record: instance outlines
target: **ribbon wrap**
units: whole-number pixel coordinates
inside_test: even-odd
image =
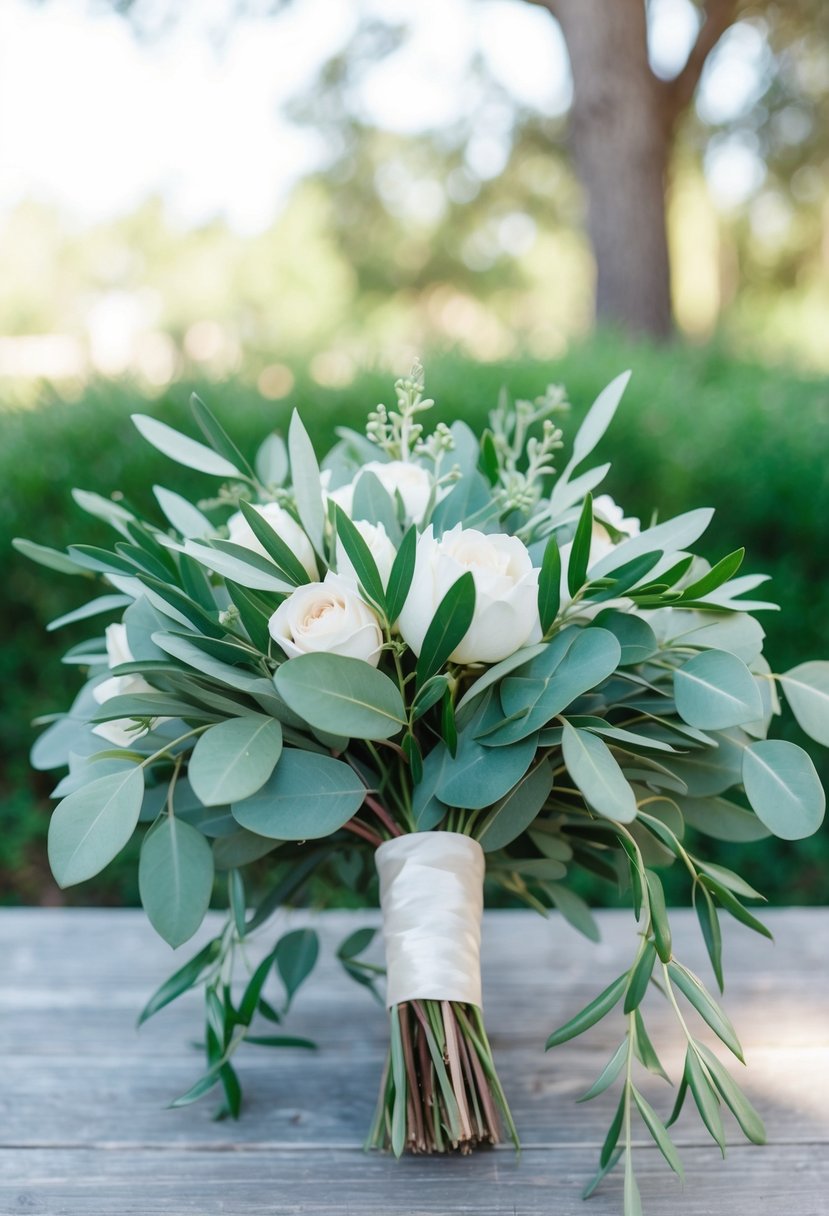
[[[375,859],[379,877],[387,971],[387,1006],[415,999],[449,1000],[481,1006],[480,940],[485,862],[482,848],[474,839],[458,833],[436,831],[401,835],[378,846]]]

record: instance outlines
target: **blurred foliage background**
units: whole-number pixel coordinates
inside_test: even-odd
[[[551,382],[563,382],[574,404],[572,428],[603,384],[627,365],[635,375],[603,454],[614,461],[608,487],[631,514],[665,516],[703,503],[718,508],[705,553],[713,559],[745,543],[748,570],[766,570],[784,612],[764,617],[773,669],[826,654],[829,373],[829,21],[821,0],[614,0],[624,31],[615,30],[599,0],[562,0],[443,0],[412,8],[394,0],[366,0],[338,8],[328,0],[217,0],[209,5],[151,0],[12,0],[0,20],[9,64],[57,43],[91,49],[87,66],[75,55],[73,91],[90,93],[90,126],[72,108],[48,112],[36,89],[15,98],[18,133],[0,128],[0,153],[19,168],[0,195],[0,498],[5,586],[0,634],[0,902],[135,902],[134,859],[127,857],[78,891],[58,893],[47,871],[45,841],[51,780],[27,769],[33,717],[67,706],[78,678],[59,658],[85,626],[47,635],[44,624],[81,601],[82,589],[16,557],[8,543],[17,534],[59,547],[104,536],[68,496],[71,486],[124,495],[151,510],[154,482],[203,497],[211,488],[141,443],[128,418],[137,409],[186,427],[188,393],[195,387],[249,452],[269,428],[283,428],[295,403],[321,448],[341,423],[358,424],[418,353],[440,416],[480,423],[504,384],[514,396],[536,396]],[[227,199],[183,208],[175,178],[103,205],[100,184],[125,164],[162,157],[151,137],[152,89],[161,96],[203,42],[224,74],[208,80],[217,100],[201,126],[181,98],[161,116],[179,141],[182,180],[196,182],[192,148],[211,184],[233,176],[228,139],[250,155],[247,176]],[[778,902],[827,902],[827,832],[807,842],[755,845],[740,871]],[[273,116],[235,110],[234,73],[293,84]],[[125,70],[122,95],[95,50],[101,46],[150,73],[145,96]],[[31,175],[29,156],[49,160],[50,138],[64,148],[52,187]],[[613,52],[620,79],[584,69]],[[254,223],[238,202],[258,194]],[[654,133],[644,151],[634,136],[647,125]]]

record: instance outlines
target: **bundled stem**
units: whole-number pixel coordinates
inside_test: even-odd
[[[365,1147],[392,1150],[398,1157],[406,1150],[418,1153],[457,1151],[467,1153],[480,1144],[491,1145],[502,1141],[502,1122],[512,1143],[519,1147],[515,1126],[496,1072],[492,1052],[478,1007],[454,1001],[413,1000],[390,1007],[391,1044],[372,1125]]]

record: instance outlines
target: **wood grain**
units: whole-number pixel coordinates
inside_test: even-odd
[[[553,915],[547,922],[527,912],[487,913],[484,931],[485,1010],[498,1064],[526,1148],[519,1160],[506,1148],[471,1158],[394,1160],[361,1151],[386,1046],[385,1014],[340,971],[335,946],[356,927],[376,922],[376,913],[285,914],[261,936],[250,958],[255,961],[285,928],[314,923],[324,945],[318,970],[298,997],[285,1030],[317,1040],[316,1053],[245,1048],[237,1057],[247,1103],[240,1123],[214,1123],[210,1099],[180,1111],[164,1107],[199,1076],[201,1061],[191,1042],[200,1032],[200,1002],[189,995],[136,1032],[134,1019],[150,992],[216,928],[216,919],[175,956],[152,932],[142,913],[128,910],[7,910],[0,911],[0,1213],[94,1216],[333,1213],[409,1216],[473,1212],[480,1216],[614,1216],[621,1211],[621,1180],[611,1177],[585,1208],[578,1195],[592,1172],[614,1106],[612,1095],[576,1106],[623,1033],[621,1013],[595,1028],[583,1040],[544,1054],[546,1035],[616,976],[636,948],[636,927],[628,913],[601,912],[602,943],[594,948]],[[733,1069],[765,1119],[770,1144],[760,1149],[742,1143],[733,1121],[727,1126],[731,1147],[724,1163],[688,1111],[673,1130],[688,1176],[683,1189],[638,1129],[637,1167],[646,1213],[691,1216],[729,1211],[730,1216],[826,1216],[829,1205],[829,910],[788,909],[765,914],[777,940],[773,946],[734,924],[726,932],[726,1007],[742,1037],[749,1069]],[[648,997],[647,1021],[667,1069],[676,1077],[681,1067],[680,1043],[663,1001]],[[676,955],[712,983],[693,914],[672,912]],[[640,1086],[663,1116],[673,1101],[667,1085],[645,1075]]]

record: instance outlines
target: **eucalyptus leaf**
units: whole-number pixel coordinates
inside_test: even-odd
[[[258,714],[248,714],[226,720],[210,728],[199,738],[190,759],[187,773],[194,791],[205,806],[216,806],[242,801],[261,788],[271,775],[282,751],[282,731],[277,719]]]
[[[825,809],[825,795],[810,755],[794,744],[784,740],[760,740],[745,748],[743,760],[743,783],[749,800],[759,819],[779,838],[790,840],[801,839],[814,833],[823,821]]]
[[[635,796],[619,765],[605,743],[595,735],[572,727],[569,722],[564,725],[563,744],[563,757],[570,775],[592,809],[607,818],[620,822],[631,822],[635,819],[637,810]]]
[[[694,656],[674,672],[674,696],[678,713],[682,719],[690,725],[711,730],[718,730],[754,721],[762,715],[763,707],[757,684],[747,666],[736,655],[713,649],[704,651]]]
[[[299,840],[322,838],[337,830],[358,811],[365,798],[366,789],[359,777],[348,764],[334,758],[294,748],[286,748],[269,780],[252,796],[231,805],[232,813],[240,825],[261,836],[279,840]]]
[[[104,776],[72,793],[58,804],[50,821],[48,837],[48,853],[50,866],[57,882],[63,888],[79,883],[97,874],[117,855],[130,839],[138,822],[144,791],[143,768],[136,766],[127,771]]]
[[[553,773],[549,762],[545,759],[524,775],[502,799],[486,815],[475,835],[485,853],[502,848],[518,837],[534,820],[543,807],[553,787]]]
[[[810,661],[794,667],[780,677],[781,685],[797,722],[808,736],[824,746],[829,747],[829,661]]]
[[[145,838],[142,845],[138,873],[139,890],[142,904],[152,925],[163,939],[175,948],[191,938],[200,926],[208,909],[212,892],[214,869],[211,849],[202,833],[191,825],[172,816],[166,816]]]
[[[399,690],[389,677],[362,660],[331,654],[315,653],[302,655],[283,663],[277,671],[274,680],[277,691],[288,706],[313,728],[354,738],[378,740],[389,738],[399,733],[406,721],[405,708]]]

